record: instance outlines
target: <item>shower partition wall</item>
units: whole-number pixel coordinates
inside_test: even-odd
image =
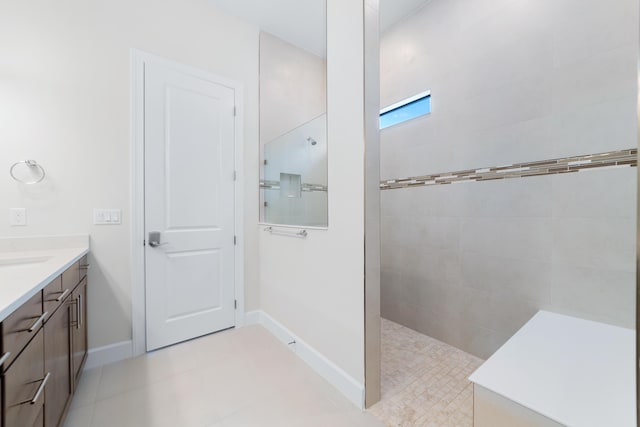
[[[637,425],[640,427],[640,191],[637,191],[636,196],[637,200],[636,221],[636,296],[636,367],[636,411]],[[637,93],[638,133],[638,141],[640,141],[640,88],[638,88]],[[640,190],[640,174],[637,174],[636,179],[637,184],[636,188]],[[637,72],[638,82],[640,82],[640,62],[638,62],[638,67]],[[640,38],[638,45],[640,49]],[[638,18],[640,23],[640,14]],[[640,50],[638,55],[640,58]]]

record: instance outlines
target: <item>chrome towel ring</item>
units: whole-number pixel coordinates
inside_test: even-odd
[[[34,160],[24,160],[15,163],[11,166],[10,170],[10,174],[13,179],[24,184],[36,184],[40,182],[45,178],[46,174],[44,168],[40,165]],[[38,170],[40,176],[32,181],[26,181],[19,178],[14,175],[14,170],[17,166],[23,164],[30,168]]]

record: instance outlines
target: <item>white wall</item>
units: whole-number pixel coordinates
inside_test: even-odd
[[[329,230],[309,230],[309,237],[303,240],[271,235],[260,233],[260,269],[261,303],[262,309],[338,366],[360,384],[364,382],[364,141],[363,70],[363,0],[328,0],[328,71],[328,152]]]
[[[247,186],[245,192],[246,272],[246,310],[259,308],[257,267],[258,171],[258,30],[215,10],[204,0],[171,0],[159,2],[150,0],[95,2],[70,0],[63,2],[4,2],[0,16],[0,195],[0,236],[90,233],[92,247],[89,300],[89,338],[91,347],[98,347],[131,339],[130,226],[130,48],[136,48],[242,82],[245,88],[245,168]],[[47,170],[47,179],[42,185],[27,187],[10,180],[8,169],[13,162],[27,158],[39,161]],[[123,209],[122,226],[93,226],[92,211],[94,207]],[[10,207],[27,207],[28,227],[8,227],[6,215]]]
[[[381,105],[387,105],[430,88],[432,95],[432,114],[381,131],[381,178],[390,179],[625,149],[637,147],[637,107],[638,0],[558,0],[433,0],[424,8],[391,28],[381,39]],[[483,357],[490,355],[540,308],[628,327],[635,326],[635,268],[636,168],[627,168],[562,175],[382,191],[382,315]]]

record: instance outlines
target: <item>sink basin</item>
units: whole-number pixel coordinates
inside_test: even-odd
[[[43,257],[28,257],[12,258],[8,258],[0,259],[0,269],[14,268],[25,267],[30,267],[35,264],[39,264],[48,261],[52,257],[41,256]]]

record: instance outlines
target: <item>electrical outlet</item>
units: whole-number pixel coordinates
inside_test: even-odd
[[[9,215],[9,222],[11,226],[27,226],[26,212],[26,208],[11,208]]]

